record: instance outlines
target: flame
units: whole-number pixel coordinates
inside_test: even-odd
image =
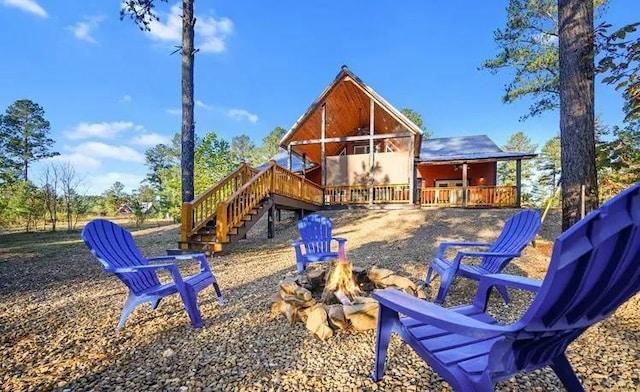
[[[326,288],[337,293],[340,292],[348,297],[351,301],[362,292],[353,278],[353,266],[351,262],[347,260],[339,259],[335,264],[334,268],[326,283]]]

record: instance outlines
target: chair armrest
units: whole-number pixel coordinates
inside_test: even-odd
[[[113,269],[106,270],[113,273],[134,273],[139,271],[152,270],[150,271],[164,269],[169,271],[173,279],[177,286],[181,289],[183,288],[184,284],[182,277],[179,270],[178,266],[174,264],[154,264],[150,265],[142,265],[125,267],[121,267]]]
[[[470,252],[465,251],[457,253],[456,258],[461,257],[459,258],[468,257],[495,257],[508,258],[519,257],[521,253],[513,253],[491,252]]]
[[[512,327],[495,324],[488,324],[449,309],[444,308],[433,303],[422,300],[395,289],[388,288],[383,290],[376,290],[373,295],[380,305],[420,321],[448,331],[467,336],[482,338],[489,338],[501,335],[512,330]]]
[[[488,298],[490,291],[493,286],[500,286],[533,291],[537,292],[540,288],[542,284],[542,280],[535,279],[522,276],[505,274],[488,274],[480,277],[478,289],[473,301],[475,306],[484,309],[486,309]]]
[[[159,256],[148,258],[147,257],[147,261],[151,262],[160,261],[183,260],[190,260],[194,259],[198,261],[200,265],[201,272],[210,272],[210,268],[207,261],[206,255],[203,253],[191,253],[193,254],[175,255]]]
[[[302,245],[302,241],[300,240],[296,240],[292,241],[292,246],[297,247],[301,246]]]
[[[444,259],[444,253],[446,249],[453,246],[460,247],[489,247],[494,244],[475,242],[444,242],[439,245],[436,256],[437,258]]]
[[[332,240],[334,240],[338,242],[339,244],[347,242],[347,239],[346,238],[338,237],[332,237]]]

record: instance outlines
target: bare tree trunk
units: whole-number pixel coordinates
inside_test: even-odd
[[[580,205],[581,185],[586,185],[586,211],[588,212],[598,207],[597,177],[595,155],[594,92],[594,49],[593,2],[581,0],[559,0],[558,5],[559,27],[559,50],[560,80],[559,84],[560,100],[561,159],[562,177],[562,229],[566,230],[580,219]]]
[[[194,85],[193,81],[194,71],[194,27],[196,21],[194,17],[193,4],[194,0],[183,0],[182,39],[182,144],[181,159],[182,181],[182,202],[188,202],[194,200],[194,92]]]

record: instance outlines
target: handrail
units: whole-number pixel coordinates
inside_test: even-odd
[[[420,194],[420,201],[422,206],[455,206],[512,207],[516,207],[516,186],[501,186],[484,185],[480,186],[468,186],[466,196],[462,187],[426,187],[421,189]]]
[[[231,194],[235,192],[241,185],[245,184],[248,180],[257,170],[249,166],[243,162],[238,168],[217,183],[206,190],[192,201],[183,203],[182,207],[181,232],[181,240],[186,241],[189,235],[202,227],[215,216],[216,210],[218,203],[224,200]]]
[[[275,165],[275,161],[270,161],[268,165],[262,170],[256,174],[245,184],[225,200],[218,204],[216,214],[216,238],[217,242],[226,242],[231,228],[239,226],[243,218],[253,209],[259,205],[272,188],[273,168]]]

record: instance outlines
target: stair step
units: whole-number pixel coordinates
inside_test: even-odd
[[[213,248],[214,253],[215,252],[220,252],[222,249],[223,244],[219,242],[215,241],[196,241],[189,243],[192,245],[199,246],[203,248],[208,247],[206,248],[210,250]]]

